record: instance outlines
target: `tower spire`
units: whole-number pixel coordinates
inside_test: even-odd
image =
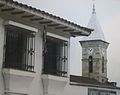
[[[93,10],[92,14],[93,14],[97,13],[95,11],[95,4],[93,4],[93,9],[91,10]]]

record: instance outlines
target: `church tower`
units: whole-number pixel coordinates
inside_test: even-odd
[[[90,34],[91,35],[87,37],[83,37],[83,38],[80,42],[80,43],[82,47],[82,75],[83,77],[87,77],[92,78],[98,80],[98,81],[103,83],[107,82],[108,78],[107,80],[107,48],[109,44],[110,43],[106,42],[104,35],[98,20],[96,14],[95,9],[95,5],[93,5],[93,10],[92,15],[88,24],[88,27],[94,29],[94,31]]]

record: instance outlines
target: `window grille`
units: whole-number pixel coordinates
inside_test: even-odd
[[[46,48],[46,54],[44,56],[44,66],[43,73],[48,74],[56,75],[61,76],[67,76],[67,66],[68,54],[67,56],[68,52],[67,53],[68,49],[68,43],[64,41],[52,38],[47,38],[46,46],[47,50]]]
[[[24,29],[12,29],[7,27],[5,28],[6,30],[5,45],[5,51],[4,66],[6,68],[10,68],[22,70],[29,71],[34,71],[34,67],[35,53],[35,35],[29,31],[29,32],[24,31]]]

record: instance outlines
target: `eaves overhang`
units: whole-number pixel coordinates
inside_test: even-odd
[[[93,84],[81,83],[70,83],[70,85],[77,86],[82,86],[91,87],[104,88],[112,89],[116,89],[120,90],[120,87],[109,86],[105,85],[97,85]]]
[[[34,8],[25,4],[19,3],[15,1],[11,0],[0,0],[0,13],[3,13],[11,15],[9,16],[20,17],[22,19],[26,19],[30,21],[32,24],[33,22],[38,24],[48,26],[46,27],[51,27],[57,30],[61,30],[62,32],[66,32],[71,34],[71,36],[87,36],[91,34],[92,33],[90,32],[94,30],[86,27],[83,27],[67,20],[54,15],[48,13],[44,11],[42,11],[39,9]]]

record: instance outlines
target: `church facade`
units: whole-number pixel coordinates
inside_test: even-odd
[[[109,44],[105,39],[104,34],[102,30],[96,15],[95,9],[95,5],[93,5],[93,10],[92,15],[88,24],[88,28],[89,27],[95,30],[87,37],[83,37],[81,41],[80,42],[82,49],[82,76],[78,76],[72,75],[70,77],[70,86],[69,84],[67,88],[66,86],[65,95],[74,95],[72,94],[79,95],[120,95],[120,87],[117,87],[117,83],[115,82],[109,82],[108,78],[107,77],[107,49]]]

